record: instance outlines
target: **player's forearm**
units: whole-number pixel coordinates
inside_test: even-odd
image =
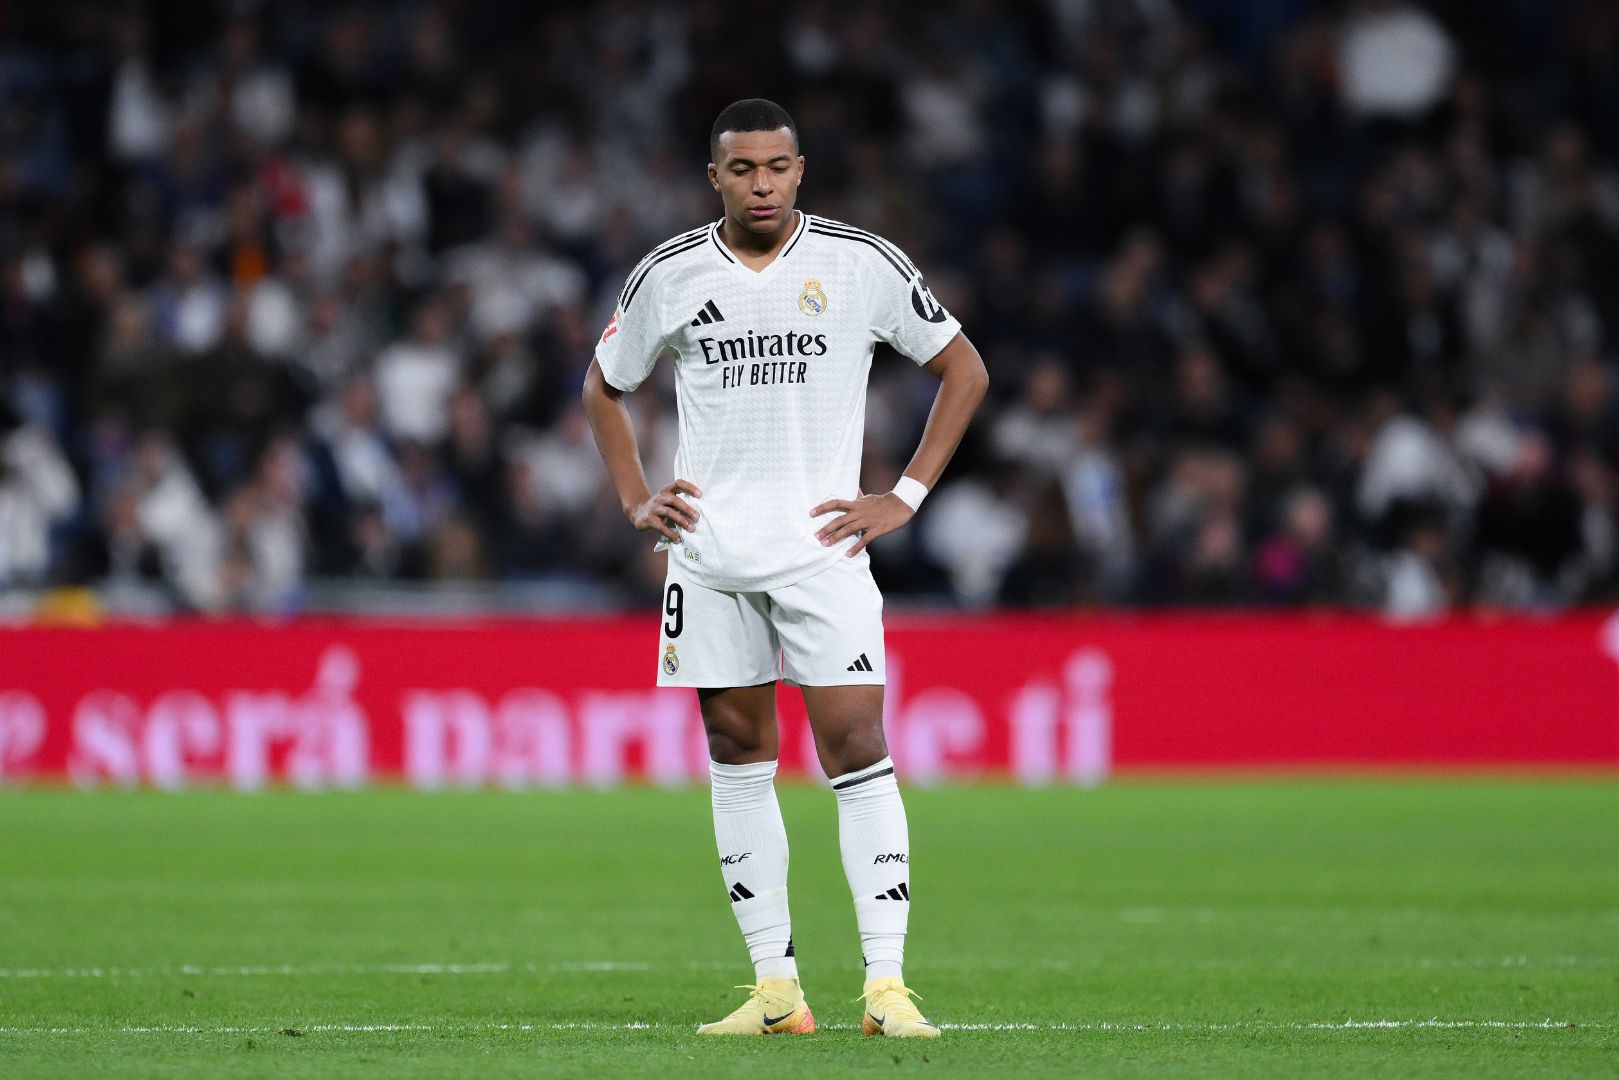
[[[930,412],[917,450],[903,473],[930,488],[935,486],[958,446],[970,421],[983,400],[988,386],[987,371],[977,351],[964,335],[958,335],[925,369],[940,379],[940,387]]]
[[[586,375],[581,397],[585,413],[600,454],[627,516],[652,496],[642,465],[632,419],[623,400],[623,393],[608,385],[593,360]]]

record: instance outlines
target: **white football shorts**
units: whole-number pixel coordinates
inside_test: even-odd
[[[678,546],[669,551],[659,650],[657,685],[717,689],[757,685],[780,679],[807,686],[884,684],[886,678],[881,596],[871,573],[869,558],[839,559],[834,565],[800,582],[765,592],[714,591],[684,574]]]

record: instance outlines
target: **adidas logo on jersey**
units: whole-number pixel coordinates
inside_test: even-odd
[[[724,317],[713,301],[709,300],[699,312],[697,317],[692,320],[689,325],[694,326],[725,321]]]
[[[847,671],[856,672],[872,672],[874,670],[866,654],[862,653],[858,659],[846,668]]]
[[[881,893],[876,895],[875,899],[880,900],[900,900],[909,901],[910,899],[907,883],[901,882],[896,886],[887,890],[886,893]]]

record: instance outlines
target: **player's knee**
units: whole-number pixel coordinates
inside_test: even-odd
[[[757,747],[746,746],[730,733],[709,731],[708,736],[708,749],[711,760],[720,764],[732,765],[749,763],[750,751],[757,751]]]
[[[830,778],[863,769],[885,758],[888,753],[880,720],[852,726],[842,733],[840,738],[821,746],[822,767]]]
[[[777,754],[773,739],[767,737],[768,733],[749,723],[718,724],[710,723],[706,725],[709,754],[712,761],[722,764],[749,764],[774,758]]]

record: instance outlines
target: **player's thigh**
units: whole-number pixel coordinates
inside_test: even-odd
[[[880,685],[821,685],[805,684],[802,690],[812,730],[818,759],[826,775],[834,778],[860,770],[886,757],[888,753],[883,725],[883,699],[885,688]]]
[[[882,620],[883,599],[872,577],[868,558],[843,559],[812,577],[770,593],[770,617],[782,650],[782,669],[787,678],[803,686],[883,685],[887,671]]]
[[[657,680],[659,686],[702,687],[746,687],[774,681],[778,674],[778,647],[773,629],[767,616],[765,594],[728,592],[709,588],[688,577],[678,559],[671,556],[663,594]]]

